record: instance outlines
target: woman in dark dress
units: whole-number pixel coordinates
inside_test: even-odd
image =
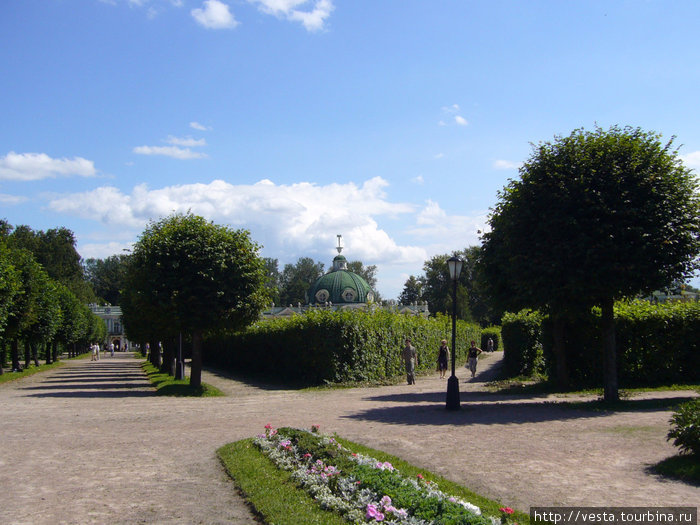
[[[447,346],[447,341],[442,339],[438,355],[438,370],[440,373],[440,378],[443,379],[445,378],[445,374],[447,370],[448,365],[449,353],[449,349]]]

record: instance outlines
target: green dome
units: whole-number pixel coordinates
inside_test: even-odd
[[[352,303],[365,303],[374,300],[374,295],[368,283],[360,276],[352,272],[345,270],[332,270],[317,280],[308,290],[308,301],[310,304],[331,302],[335,304]]]

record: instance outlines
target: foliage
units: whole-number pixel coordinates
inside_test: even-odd
[[[700,340],[697,336],[700,331],[700,302],[652,304],[644,300],[619,301],[614,308],[620,384],[625,387],[663,385],[700,382]],[[587,387],[599,385],[602,372],[600,342],[600,310],[595,308],[572,319],[567,326],[565,343],[570,371],[572,387]],[[546,368],[551,377],[557,358],[552,349],[552,331],[551,318],[544,317],[542,328],[542,339]]]
[[[86,260],[84,264],[84,270],[87,281],[91,284],[97,298],[111,305],[120,305],[121,301],[121,290],[125,288],[125,278],[128,256],[124,254],[110,256],[105,259],[97,259],[91,258]]]
[[[264,258],[266,280],[265,278],[265,286],[269,298],[272,303],[276,305],[280,305],[280,283],[281,277],[278,266],[278,260],[271,258]]]
[[[507,313],[503,315],[501,332],[504,349],[503,365],[506,373],[510,375],[528,375],[540,371],[543,365],[542,358],[541,325],[543,317],[540,312],[524,309],[517,313]]]
[[[10,315],[14,299],[20,291],[19,275],[12,263],[12,258],[9,250],[0,238],[0,340],[5,328],[6,324]]]
[[[310,257],[302,257],[294,264],[286,264],[280,278],[280,300],[282,305],[295,305],[298,303],[307,304],[307,292],[314,282],[323,275],[324,264],[320,262],[314,262]]]
[[[423,300],[422,297],[422,287],[423,285],[422,280],[412,275],[406,280],[403,290],[398,298],[398,303],[402,305],[409,305]]]
[[[378,302],[382,300],[377,290],[377,280],[376,276],[377,270],[377,265],[372,265],[364,266],[361,261],[350,261],[347,265],[348,271],[357,274],[365,280],[373,291],[375,296],[374,302]]]
[[[165,331],[161,337],[182,332],[192,335],[193,345],[191,383],[197,387],[201,381],[201,342],[203,334],[211,331],[240,329],[257,319],[268,300],[264,289],[265,275],[264,262],[258,256],[259,246],[250,239],[249,232],[216,225],[198,216],[187,214],[178,214],[150,223],[137,242],[130,257],[127,272],[127,283],[131,291],[123,306],[126,310],[124,320],[127,330],[138,332],[136,339],[142,339],[150,323]]]
[[[596,304],[602,308],[601,343],[604,347],[605,396],[608,401],[617,398],[613,301],[663,287],[677,279],[691,276],[698,263],[697,256],[700,251],[700,199],[696,177],[680,161],[671,141],[662,145],[659,135],[632,128],[613,127],[607,131],[597,127],[592,133],[577,129],[569,135],[538,145],[520,170],[520,180],[511,182],[499,195],[499,200],[489,219],[491,231],[485,234],[481,262],[486,280],[496,301],[504,307],[516,310],[524,307],[547,309],[553,314],[565,316],[567,311],[590,308]]]
[[[697,399],[681,404],[673,414],[670,421],[672,427],[667,436],[668,440],[674,439],[673,444],[681,449],[681,453],[693,454],[700,458],[700,399]]]
[[[481,511],[493,514],[503,506],[485,499],[459,486],[389,455],[337,438],[317,433],[317,427],[310,432],[298,429],[284,428],[276,430],[268,423],[264,435],[259,435],[254,443],[279,469],[293,472],[291,477],[300,487],[313,496],[320,506],[341,514],[352,523],[384,521],[397,524],[422,523],[449,524],[492,523]],[[527,516],[517,512],[516,517],[527,524]],[[474,500],[484,507],[475,506]],[[444,492],[443,486],[447,487],[449,493]]]
[[[502,337],[501,332],[502,330],[500,326],[490,326],[482,329],[481,336],[480,348],[482,348],[485,352],[488,346],[488,340],[492,338],[494,346],[493,347],[494,351],[502,350],[502,343],[501,341]]]
[[[451,320],[445,316],[427,319],[388,312],[380,309],[370,312],[356,310],[335,312],[319,309],[285,319],[278,319],[258,322],[247,330],[231,335],[208,338],[206,342],[208,350],[207,361],[220,367],[264,374],[268,377],[310,385],[351,381],[376,381],[398,376],[404,372],[401,350],[407,337],[411,339],[418,352],[418,370],[434,370],[440,341],[451,333]],[[457,360],[465,360],[468,343],[471,339],[479,340],[479,326],[459,322],[457,326]]]

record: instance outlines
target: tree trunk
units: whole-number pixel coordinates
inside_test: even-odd
[[[556,378],[557,384],[560,389],[567,389],[570,385],[570,379],[568,371],[568,365],[566,357],[565,337],[565,321],[560,317],[556,316],[552,318],[553,353],[556,361]]]
[[[175,368],[175,363],[174,363],[176,343],[173,338],[169,338],[164,341],[163,347],[163,352],[162,363],[160,367],[160,371],[168,374],[174,376]]]
[[[190,385],[194,387],[201,386],[202,355],[202,334],[199,330],[192,333],[192,356],[190,378]]]
[[[29,369],[31,362],[31,354],[30,345],[28,341],[25,341],[24,346],[24,351],[25,369]]]
[[[52,344],[50,343],[45,343],[44,345],[45,359],[47,365],[52,363],[52,351],[51,353]]]
[[[614,402],[619,400],[619,396],[617,376],[617,363],[615,333],[614,318],[614,302],[612,298],[604,301],[602,308],[601,326],[603,350],[604,388],[604,402]]]
[[[19,360],[19,347],[17,338],[11,341],[11,349],[12,371],[19,371],[21,368]]]
[[[160,369],[161,361],[161,353],[159,343],[156,339],[151,339],[149,343],[150,353],[150,361],[152,365],[156,368]]]
[[[4,342],[0,340],[0,375],[4,374],[3,369],[3,368],[5,364],[6,354],[6,346]]]
[[[59,346],[57,341],[53,341],[51,350],[52,354],[52,361],[57,363],[58,359],[58,346]]]
[[[33,360],[36,367],[40,366],[38,358],[38,353],[37,344],[35,343],[31,343],[30,345],[32,360]]]

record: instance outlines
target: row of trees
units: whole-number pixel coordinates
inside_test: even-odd
[[[75,241],[72,232],[64,228],[41,231],[34,231],[26,226],[13,227],[5,221],[0,221],[0,375],[9,347],[12,370],[20,370],[20,348],[24,351],[25,367],[32,361],[38,366],[39,355],[43,355],[47,363],[55,361],[63,349],[73,354],[88,346],[90,342],[102,340],[106,334],[106,327],[103,321],[92,313],[86,303],[93,296],[90,287],[83,277],[80,257],[75,248]]]

